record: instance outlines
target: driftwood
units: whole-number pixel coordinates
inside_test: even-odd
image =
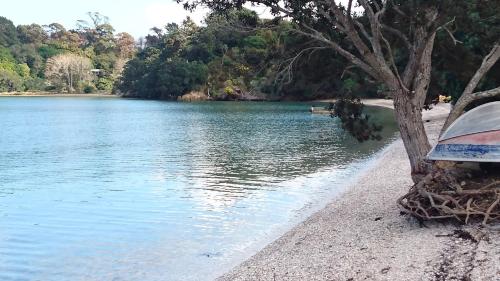
[[[500,178],[479,176],[474,176],[467,172],[454,170],[438,170],[429,174],[411,188],[409,192],[397,200],[402,211],[415,217],[426,220],[437,219],[455,219],[466,224],[473,220],[479,220],[483,225],[488,226],[494,223],[500,223]]]

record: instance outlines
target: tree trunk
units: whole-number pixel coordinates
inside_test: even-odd
[[[73,88],[72,73],[73,72],[69,71],[68,76],[68,92],[71,93]]]
[[[430,166],[425,160],[425,158],[431,147],[429,143],[422,118],[422,114],[421,109],[414,105],[408,93],[403,89],[399,89],[395,91],[394,100],[394,105],[396,118],[401,136],[410,161],[412,178],[415,182],[425,175],[429,172]]]

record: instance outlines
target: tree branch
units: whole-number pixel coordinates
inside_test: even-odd
[[[365,10],[365,12],[369,20],[372,36],[371,44],[375,55],[379,61],[384,60],[384,58],[380,42],[380,26],[379,22],[378,15],[375,14],[371,6],[367,1],[368,0],[358,0],[358,1]],[[380,10],[377,14],[381,12]]]
[[[353,73],[350,71],[349,70],[358,66],[354,65],[350,65],[346,67],[343,71],[340,78],[342,80],[345,74],[348,73]]]
[[[463,44],[463,42],[456,39],[454,35],[452,33],[447,27],[443,27],[444,30],[447,31],[447,32],[453,41],[454,45],[457,45],[457,43]]]
[[[474,93],[473,92],[479,83],[500,58],[500,42],[496,42],[492,49],[484,58],[481,65],[473,76],[464,90],[461,96],[457,101],[453,109],[450,113],[441,131],[441,135],[460,115],[462,115],[468,105],[473,102],[481,99],[500,96],[500,87],[485,91]]]
[[[372,76],[376,79],[380,78],[371,66],[367,64],[362,60],[350,52],[341,47],[339,44],[333,41],[326,38],[320,33],[312,28],[304,24],[301,25],[303,26],[311,32],[306,32],[299,29],[294,30],[298,33],[307,36],[323,43],[330,47],[336,51],[341,55],[362,69],[368,74]]]
[[[498,60],[500,57],[500,42],[497,42],[493,47],[489,54],[485,56],[481,65],[469,82],[464,91],[462,95],[467,95],[473,92],[475,88],[476,88],[480,81],[493,66]]]
[[[355,27],[355,23],[351,17],[344,14],[341,8],[334,1],[330,1],[330,9],[336,19],[345,29],[343,32],[346,35],[357,50],[365,64],[368,65],[372,72],[367,73],[380,81],[386,81],[392,79],[397,80],[387,64],[381,51],[379,34],[380,32],[372,34],[372,40],[370,41],[374,50],[377,50],[376,53],[371,51],[371,50],[360,37],[359,33]],[[366,4],[366,0],[357,0],[362,1]],[[364,70],[366,69],[360,66]]]
[[[287,76],[288,78],[286,83],[288,83],[292,81],[293,77],[293,67],[296,63],[301,57],[303,55],[308,52],[312,52],[310,54],[318,50],[325,49],[327,48],[325,47],[310,47],[302,50],[295,55],[295,56],[284,61],[287,65],[278,73],[276,80],[277,81],[279,77],[283,77]]]
[[[408,88],[412,89],[418,70],[421,66],[424,54],[429,44],[434,42],[435,34],[435,29],[429,30],[428,26],[419,26],[414,32],[414,42],[409,50],[409,55],[408,62],[403,73],[403,77],[402,78],[404,83]],[[431,25],[436,20],[437,16],[437,10],[433,8],[429,8],[424,11],[425,17]]]
[[[411,44],[408,38],[404,33],[399,30],[389,26],[382,24],[382,28],[387,31],[394,34],[402,40],[406,48],[409,50],[411,49]]]
[[[392,4],[392,9],[401,16],[403,17],[407,17],[409,16],[400,9],[399,8],[393,1],[394,0],[391,0]]]
[[[355,24],[357,25],[361,32],[370,43],[373,39],[368,33],[365,28],[364,25],[359,22],[360,21],[354,20]]]
[[[351,12],[352,8],[353,0],[349,0],[347,8],[347,14],[350,18],[351,16]]]
[[[390,62],[394,72],[397,78],[400,85],[405,91],[409,92],[409,90],[404,84],[399,73],[399,71],[397,68],[393,54],[391,46],[387,39],[381,33],[381,37],[386,46],[388,53]]]

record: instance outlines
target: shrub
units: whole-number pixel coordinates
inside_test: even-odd
[[[85,85],[83,87],[83,92],[87,94],[93,93],[97,90],[96,89],[93,85],[89,84]]]
[[[26,90],[35,91],[41,91],[46,90],[47,86],[44,80],[44,79],[37,77],[28,77],[24,82],[24,87]]]
[[[0,92],[5,92],[20,91],[24,90],[23,83],[21,77],[15,72],[11,70],[5,69],[0,69]]]
[[[97,89],[100,90],[110,92],[112,91],[114,83],[112,79],[110,78],[104,77],[100,77],[102,78],[99,78],[96,84]]]

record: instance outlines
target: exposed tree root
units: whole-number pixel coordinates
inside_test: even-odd
[[[407,194],[398,199],[398,203],[404,212],[421,219],[427,220],[436,219],[455,219],[466,224],[473,220],[480,220],[483,225],[490,227],[491,224],[500,223],[500,178],[491,176],[485,177],[484,174],[475,175],[471,172],[457,169],[442,170],[437,168],[435,171],[427,175],[419,182],[413,186]]]

